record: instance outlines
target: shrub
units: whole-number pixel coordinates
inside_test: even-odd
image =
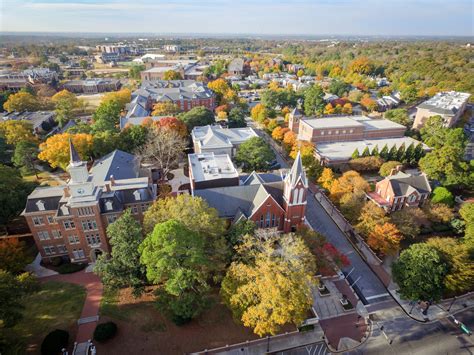
[[[364,157],[353,159],[349,162],[350,167],[352,170],[361,171],[374,171],[379,170],[383,163],[383,159],[379,157],[373,156],[367,156],[365,157]]]
[[[56,267],[61,265],[63,260],[62,259],[61,257],[57,256],[51,258],[51,264],[52,266],[56,266]]]
[[[102,323],[97,325],[93,335],[94,340],[98,341],[99,342],[103,342],[114,337],[116,335],[117,331],[117,325],[113,322],[105,322],[107,323]]]
[[[397,161],[389,161],[387,162],[382,164],[381,168],[380,166],[379,174],[383,177],[389,176],[392,170],[393,169],[400,165],[402,165],[402,163]]]
[[[64,330],[56,329],[48,334],[43,341],[41,345],[41,355],[53,355],[60,354],[62,349],[68,347],[69,333]]]
[[[454,197],[450,191],[444,187],[439,186],[435,188],[431,199],[432,203],[436,204],[438,203],[442,203],[450,207],[454,207]]]
[[[66,263],[68,264],[63,264],[58,267],[57,270],[60,274],[68,274],[77,272],[83,270],[87,265],[88,264],[78,263]]]

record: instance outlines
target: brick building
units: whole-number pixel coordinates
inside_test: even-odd
[[[400,171],[400,167],[392,170],[391,174],[376,184],[375,191],[367,193],[368,198],[380,207],[385,209],[388,212],[399,210],[408,207],[418,207],[423,205],[428,198],[431,192],[431,188],[426,174],[416,175],[411,175]]]
[[[202,197],[208,204],[219,212],[219,216],[233,223],[243,220],[250,220],[256,223],[258,228],[275,228],[286,233],[293,231],[305,220],[306,201],[308,190],[308,184],[302,164],[299,153],[292,167],[286,176],[281,176],[270,174],[258,174],[254,172],[247,177],[239,186],[231,186],[194,190],[192,195]]]
[[[63,88],[73,93],[79,93],[94,94],[104,92],[114,91],[119,90],[121,86],[121,82],[117,79],[101,78],[93,78],[95,79],[78,80],[74,80],[63,83]]]
[[[115,221],[123,211],[129,208],[136,219],[142,222],[143,214],[156,198],[156,185],[152,184],[147,172],[141,171],[136,156],[117,150],[96,161],[89,172],[86,162],[80,160],[74,146],[70,142],[70,163],[67,169],[71,177],[66,186],[46,187],[38,187],[29,195],[23,213],[29,226],[43,260],[47,262],[54,257],[58,257],[75,262],[93,262],[100,253],[111,251],[106,234],[106,227]]]

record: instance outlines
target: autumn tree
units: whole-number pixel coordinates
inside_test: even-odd
[[[17,92],[19,93],[9,95],[8,100],[4,103],[3,107],[6,111],[11,112],[15,111],[19,112],[24,111],[38,111],[41,107],[41,102],[33,95],[27,92]]]
[[[37,138],[33,134],[33,127],[31,123],[26,121],[20,120],[10,120],[6,121],[0,122],[0,135],[4,136],[7,144],[14,145],[18,143],[23,141],[32,142],[37,142]]]
[[[297,138],[295,133],[292,131],[290,130],[286,132],[283,137],[283,144],[288,153],[289,153],[295,144]]]
[[[435,237],[430,239],[425,243],[434,248],[443,255],[448,265],[449,270],[444,280],[445,289],[452,295],[461,294],[470,291],[474,288],[474,264],[470,258],[469,247],[465,244],[460,242],[454,238],[447,238]]]
[[[175,117],[164,117],[159,120],[155,122],[155,126],[159,129],[174,131],[175,132],[182,137],[187,137],[188,133],[186,125],[180,120]]]
[[[377,107],[377,102],[368,95],[364,95],[360,101],[360,104],[366,108],[368,112],[374,111]]]
[[[146,276],[149,281],[160,286],[156,292],[158,305],[165,310],[176,324],[180,325],[185,323],[199,315],[205,307],[207,298],[210,288],[208,281],[211,275],[209,273],[211,261],[207,252],[205,236],[187,228],[183,223],[176,220],[172,219],[155,225],[152,232],[147,236],[139,248],[141,262],[146,268]]]
[[[267,118],[268,114],[266,109],[265,106],[259,103],[260,104],[255,105],[251,110],[251,118],[255,121],[261,123]]]
[[[166,177],[170,170],[171,170],[178,166],[183,156],[183,152],[187,146],[187,142],[177,131],[168,129],[155,129],[157,128],[148,130],[146,142],[142,146],[137,149],[137,153],[143,162],[153,165],[161,171],[162,176]]]
[[[424,205],[424,209],[432,221],[436,223],[441,223],[443,224],[448,223],[454,218],[454,214],[451,208],[445,204],[434,204],[430,202],[429,202]]]
[[[394,224],[400,232],[401,235],[405,238],[415,239],[419,235],[420,231],[421,224],[419,221],[426,218],[422,210],[418,208],[412,208],[408,209],[404,209],[397,211],[392,212],[390,215],[390,222]]]
[[[242,244],[236,248],[237,260],[231,264],[222,283],[221,293],[224,301],[232,311],[235,318],[242,322],[244,326],[251,327],[256,335],[262,336],[266,334],[275,334],[284,324],[291,323],[298,325],[305,319],[307,310],[313,304],[312,289],[314,285],[315,264],[313,256],[306,246],[302,239],[294,235],[280,235],[276,233],[264,232],[256,236],[245,236]]]
[[[41,160],[46,161],[54,168],[59,167],[65,171],[70,159],[69,142],[70,138],[82,160],[88,160],[92,151],[93,145],[93,135],[81,133],[77,134],[64,133],[51,136],[44,142],[39,145],[40,151],[37,157]]]
[[[331,185],[330,192],[330,197],[335,201],[339,201],[342,196],[347,193],[364,192],[368,190],[369,186],[366,180],[360,176],[360,174],[355,171],[347,171],[339,178],[333,181]]]
[[[370,60],[370,59],[364,56],[354,59],[349,65],[349,70],[354,73],[369,75],[373,72],[375,66],[374,65]]]
[[[368,236],[370,232],[374,230],[377,225],[382,225],[390,221],[386,215],[385,211],[381,208],[376,205],[371,201],[365,203],[364,207],[362,208],[361,213],[358,220],[358,224],[355,226],[357,231],[363,235]]]
[[[285,133],[289,131],[289,128],[281,127],[282,126],[277,126],[272,132],[272,138],[277,141],[281,142],[283,139]]]
[[[385,223],[380,225],[376,225],[373,230],[369,234],[367,240],[368,245],[374,250],[384,255],[393,255],[398,251],[401,238],[401,234],[395,225],[391,223]]]
[[[4,270],[10,272],[15,275],[21,272],[24,268],[28,262],[28,259],[25,250],[25,243],[16,238],[2,238],[0,241],[0,270]]]
[[[383,177],[389,176],[393,169],[395,169],[399,166],[400,166],[404,165],[400,162],[398,161],[389,161],[382,164],[379,170],[379,174]]]
[[[167,102],[160,102],[156,103],[153,107],[153,110],[151,114],[153,116],[157,116],[174,115],[180,112],[179,106],[176,104],[170,101],[165,101]]]
[[[322,173],[318,180],[318,183],[321,184],[322,187],[327,190],[330,190],[333,183],[335,179],[334,173],[332,169],[330,168],[324,168]]]
[[[99,275],[104,285],[112,289],[117,289],[125,287],[132,287],[134,295],[138,296],[143,292],[145,277],[145,268],[140,262],[140,256],[138,248],[142,241],[142,231],[140,225],[133,216],[129,208],[113,223],[107,226],[107,232],[108,240],[112,248],[110,255],[101,255],[97,260],[93,272]]]
[[[169,70],[165,72],[163,76],[163,80],[181,80],[183,79],[181,73],[177,71],[173,70]]]
[[[127,88],[123,88],[118,91],[111,92],[107,93],[103,96],[101,100],[101,104],[104,104],[112,101],[117,102],[119,107],[120,107],[120,110],[123,110],[127,104],[131,102],[131,90]]]

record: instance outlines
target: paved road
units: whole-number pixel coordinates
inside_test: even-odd
[[[352,283],[356,282],[354,287],[360,298],[364,298],[369,303],[374,303],[384,301],[388,299],[387,290],[381,282],[361,257],[354,249],[346,237],[333,221],[316,199],[312,195],[308,196],[307,205],[306,218],[313,229],[326,236],[327,240],[348,257],[352,264],[343,270],[346,274],[354,268],[347,279]]]
[[[281,352],[272,353],[270,354],[279,355],[323,355],[330,354],[329,350],[324,342],[320,342],[318,343],[310,344],[305,346],[292,349],[283,351]]]
[[[409,318],[403,313],[399,307],[388,309],[376,313],[379,325],[375,324],[372,334],[364,345],[349,353],[352,354],[425,354],[430,355],[453,354],[474,354],[474,336],[467,336],[454,324],[450,318],[443,319],[437,322],[429,324],[419,323]],[[474,326],[474,309],[470,309],[456,315],[455,317],[464,323],[472,330]],[[380,325],[384,327],[384,331],[387,337],[386,338],[380,329]],[[393,344],[388,344],[390,339]]]

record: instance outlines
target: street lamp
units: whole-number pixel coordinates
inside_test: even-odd
[[[451,308],[452,307],[456,300],[456,296],[454,296],[453,300],[449,307],[448,308],[447,312],[448,311],[449,312]]]

